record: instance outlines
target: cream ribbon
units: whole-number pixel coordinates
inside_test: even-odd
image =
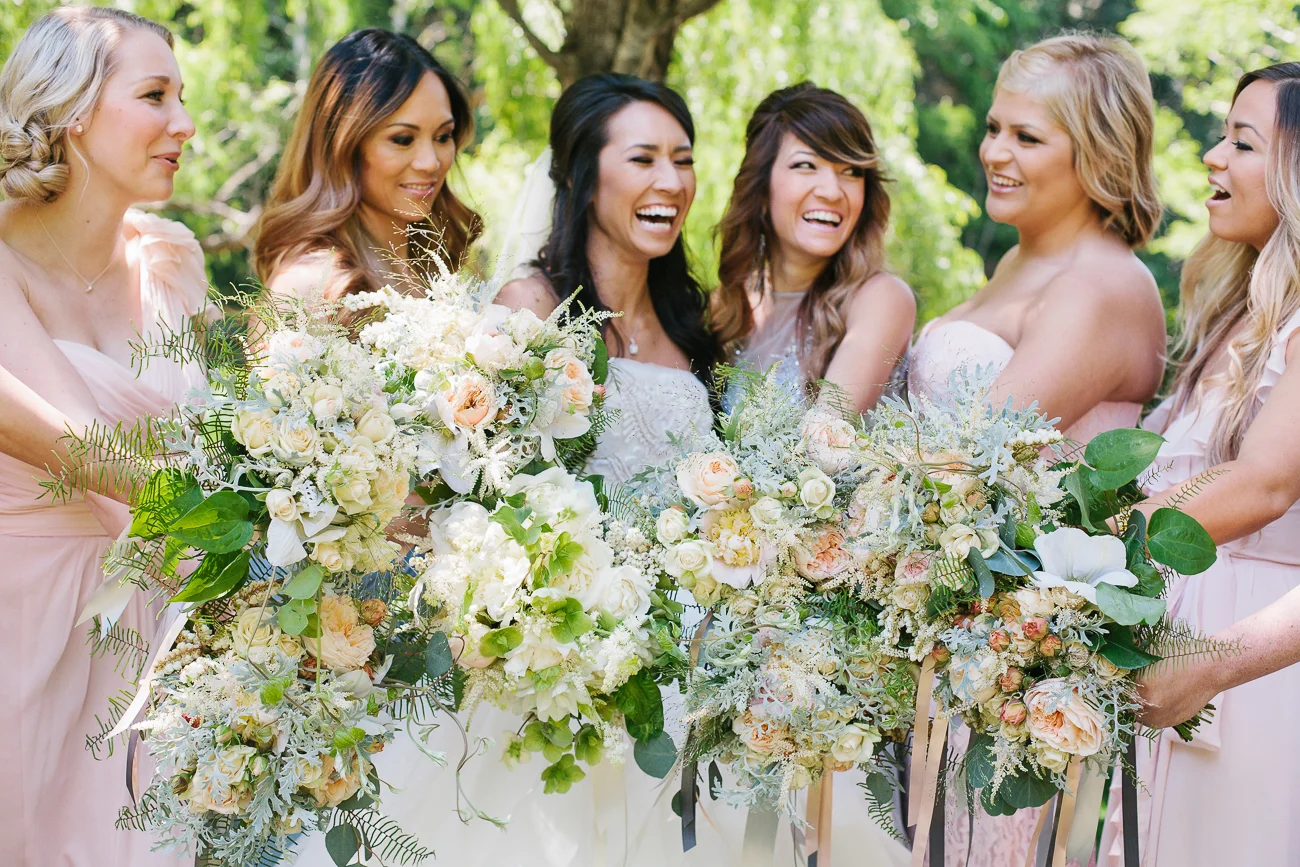
[[[1060,807],[1055,836],[1054,846],[1050,862],[1051,867],[1065,867],[1067,860],[1066,853],[1075,815],[1080,783],[1082,761],[1079,756],[1074,756],[1070,761],[1066,773],[1066,790],[1059,793]],[[1041,808],[1040,812],[1025,860],[1025,867],[1034,867],[1040,838],[1047,821],[1048,815],[1054,812],[1049,803]]]
[[[806,812],[806,820],[813,832],[809,836],[806,852],[806,867],[831,867],[831,851],[833,796],[834,760],[829,756],[824,759],[823,774],[819,781],[811,786],[809,791]]]
[[[627,817],[627,799],[622,766],[615,767],[609,761],[602,761],[591,769],[593,806],[593,866],[602,867],[608,865],[608,844],[612,832],[621,826],[623,855],[619,862],[626,865],[628,856]]]
[[[742,848],[741,867],[772,867],[775,859],[775,845],[779,823],[779,815],[776,811],[768,812],[750,810],[747,815]]]

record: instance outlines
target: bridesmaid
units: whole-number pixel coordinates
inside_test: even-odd
[[[114,830],[115,813],[127,800],[125,750],[96,762],[85,745],[109,707],[109,697],[130,685],[116,673],[113,657],[92,659],[76,617],[103,577],[99,564],[110,542],[128,524],[126,506],[95,494],[65,504],[43,499],[39,482],[64,448],[57,440],[64,430],[164,413],[202,380],[201,372],[157,359],[137,378],[131,369],[131,340],[177,328],[204,309],[206,285],[201,251],[191,232],[175,223],[131,209],[134,203],[167,200],[193,125],[180,100],[182,85],[169,31],[153,22],[110,7],[62,7],[41,18],[23,36],[0,72],[0,283],[0,416],[0,562],[5,563],[5,604],[0,607],[0,693],[1,765],[9,770],[9,782],[0,789],[0,832],[7,863],[24,867],[134,865],[169,860],[149,853],[145,836]],[[123,619],[149,638],[155,627],[139,600]]]
[[[1217,706],[1212,720],[1187,744],[1168,730],[1148,746],[1139,741],[1139,841],[1143,865],[1279,865],[1300,863],[1300,837],[1295,828],[1295,805],[1300,802],[1300,745],[1294,732],[1300,709],[1300,573],[1300,381],[1300,224],[1300,63],[1283,63],[1246,74],[1239,82],[1220,142],[1205,155],[1211,190],[1208,234],[1188,260],[1182,272],[1182,358],[1172,395],[1147,419],[1146,426],[1166,437],[1156,463],[1166,467],[1142,512],[1173,503],[1203,524],[1218,545],[1218,562],[1203,574],[1180,578],[1170,593],[1170,613],[1204,633],[1242,644],[1240,651],[1215,659],[1195,658],[1160,668],[1143,686],[1146,725],[1168,727],[1189,718],[1209,700]],[[1123,865],[1122,826],[1116,789],[1102,840],[1100,864]]]
[[[257,275],[273,292],[306,297],[319,293],[331,301],[353,292],[372,291],[389,282],[410,286],[430,269],[438,256],[454,271],[464,264],[469,247],[482,231],[481,219],[445,183],[458,153],[473,139],[473,116],[462,85],[425,49],[408,36],[372,28],[353,32],[328,50],[311,76],[304,102],[281,160],[253,252]]]
[[[734,183],[732,198],[718,229],[721,240],[720,284],[712,299],[712,323],[736,361],[761,372],[780,361],[779,377],[800,387],[825,379],[840,387],[847,409],[865,413],[883,394],[908,346],[915,323],[916,303],[909,286],[885,270],[884,240],[890,209],[885,176],[869,123],[860,110],[841,95],[806,82],[769,94],[754,111],[746,129],[746,151]]]
[[[912,349],[909,391],[941,400],[951,371],[964,365],[996,371],[991,403],[1038,404],[1072,439],[1082,443],[1104,430],[1136,425],[1143,403],[1153,396],[1162,379],[1165,345],[1164,313],[1155,281],[1132,250],[1146,243],[1157,229],[1161,215],[1152,166],[1154,118],[1149,80],[1137,54],[1122,39],[1066,34],[1013,53],[1001,68],[980,154],[989,185],[985,208],[992,219],[1016,227],[1020,242],[1002,258],[989,282],[975,296],[924,327]],[[972,866],[1000,865],[1025,859],[1038,811],[1026,810],[1000,820],[977,810],[972,841],[964,800],[950,793],[946,842],[949,863],[964,863],[969,844]],[[963,749],[968,734],[958,730],[953,747]]]

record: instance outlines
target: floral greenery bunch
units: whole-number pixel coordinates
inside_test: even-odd
[[[737,401],[713,443],[673,464],[642,474],[638,489],[657,509],[656,540],[664,549],[664,570],[711,612],[693,643],[699,653],[687,683],[686,720],[690,727],[683,753],[688,762],[717,762],[727,766],[735,783],[723,796],[731,804],[771,811],[792,806],[791,791],[809,786],[829,770],[871,769],[883,740],[901,738],[910,726],[915,688],[913,665],[877,652],[869,640],[877,633],[876,612],[860,595],[870,578],[866,560],[843,546],[850,526],[847,509],[855,475],[857,429],[830,407],[830,399],[813,406],[782,387],[774,372],[761,376],[729,371]]]
[[[245,311],[136,348],[139,356],[205,362],[208,382],[165,418],[146,419],[133,430],[96,431],[72,443],[70,466],[52,487],[65,493],[110,463],[130,489],[131,523],[106,558],[110,577],[89,603],[82,619],[97,617],[96,651],[122,653],[136,669],[136,701],[115,703],[95,742],[107,742],[132,728],[145,732],[159,769],[138,806],[122,810],[118,824],[159,833],[161,844],[193,848],[198,856],[238,865],[257,863],[291,845],[287,835],[328,826],[331,854],[342,864],[361,848],[386,850],[411,863],[431,854],[374,809],[380,793],[367,756],[383,747],[396,723],[440,711],[455,700],[446,641],[413,623],[397,563],[398,546],[385,537],[385,526],[402,511],[414,476],[430,473],[437,462],[436,437],[410,407],[411,391],[388,376],[383,359],[299,305],[244,296]],[[137,588],[173,603],[153,647],[136,632],[113,622]]]
[[[360,329],[360,342],[385,358],[388,375],[409,389],[414,410],[436,432],[441,480],[458,494],[468,494],[478,485],[482,494],[492,494],[534,458],[578,467],[596,440],[608,358],[598,328],[602,313],[573,314],[563,304],[545,321],[528,309],[516,310],[490,302],[492,287],[459,275],[439,272],[414,294],[402,294],[391,288],[346,296],[343,303],[352,311],[369,310],[381,316]]]
[[[620,763],[624,756],[623,728],[635,739],[638,760],[653,763],[662,758],[664,716],[657,683],[658,671],[680,653],[676,645],[681,607],[667,597],[658,554],[636,520],[615,518],[590,480],[578,478],[561,466],[549,466],[516,473],[491,500],[457,499],[432,513],[429,538],[418,546],[412,565],[418,576],[411,602],[431,609],[427,624],[447,634],[458,665],[466,675],[466,707],[484,700],[520,715],[520,731],[505,747],[506,762],[526,761],[533,752],[542,752],[549,765],[541,773],[546,792],[565,792],[586,774],[578,763],[593,765],[607,757]]]
[[[881,641],[886,651],[934,666],[936,710],[961,717],[973,733],[965,762],[966,778],[987,812],[1000,815],[1045,803],[1058,790],[1069,788],[1067,770],[1085,760],[1104,770],[1135,734],[1135,672],[1161,659],[1165,648],[1217,651],[1165,619],[1163,566],[1190,575],[1213,563],[1214,544],[1195,520],[1171,508],[1157,509],[1149,523],[1130,507],[1143,497],[1135,481],[1154,461],[1162,438],[1142,430],[1115,430],[1095,437],[1079,459],[1062,460],[1062,436],[1034,409],[995,408],[986,403],[987,381],[960,370],[953,375],[943,404],[913,395],[911,405],[891,398],[872,415],[873,428],[863,441],[870,471],[852,496],[857,531],[851,545],[872,558],[872,592],[885,608]]]

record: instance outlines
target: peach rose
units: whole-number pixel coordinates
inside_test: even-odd
[[[573,350],[561,347],[550,351],[545,357],[544,362],[548,370],[558,371],[554,384],[559,390],[567,409],[583,414],[591,408],[595,385],[586,366]]]
[[[478,430],[495,416],[497,409],[497,397],[490,381],[479,373],[470,372],[454,381],[453,387],[443,391],[437,404],[443,422],[449,429],[461,428]]]
[[[800,574],[812,581],[823,582],[833,578],[852,566],[853,562],[852,555],[843,548],[844,536],[834,529],[828,529],[821,534],[809,548],[799,547],[794,550],[794,558],[796,567]]]
[[[823,410],[813,409],[805,418],[802,434],[808,457],[825,473],[833,475],[847,469],[852,463],[852,448],[856,439],[856,432],[850,423]]]
[[[1072,755],[1085,757],[1097,754],[1105,740],[1105,723],[1100,711],[1081,696],[1077,686],[1070,687],[1066,681],[1058,678],[1041,681],[1026,691],[1023,700],[1028,712],[1027,726],[1031,736],[1048,747]]]
[[[319,638],[303,638],[308,650],[327,667],[339,673],[362,668],[376,648],[372,626],[361,622],[355,603],[350,598],[329,594],[320,598],[319,619],[321,634]]]
[[[355,794],[360,787],[362,779],[361,774],[356,771],[346,774],[341,774],[336,767],[334,757],[328,754],[323,754],[320,774],[315,776],[310,784],[305,781],[302,786],[320,807],[335,807]]]
[[[739,476],[739,467],[730,456],[719,453],[694,453],[678,465],[676,480],[683,493],[703,509],[724,503],[734,495],[734,485]]]

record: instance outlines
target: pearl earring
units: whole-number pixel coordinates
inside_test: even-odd
[[[82,124],[77,124],[74,129],[75,134],[81,134],[84,132],[84,128]]]

